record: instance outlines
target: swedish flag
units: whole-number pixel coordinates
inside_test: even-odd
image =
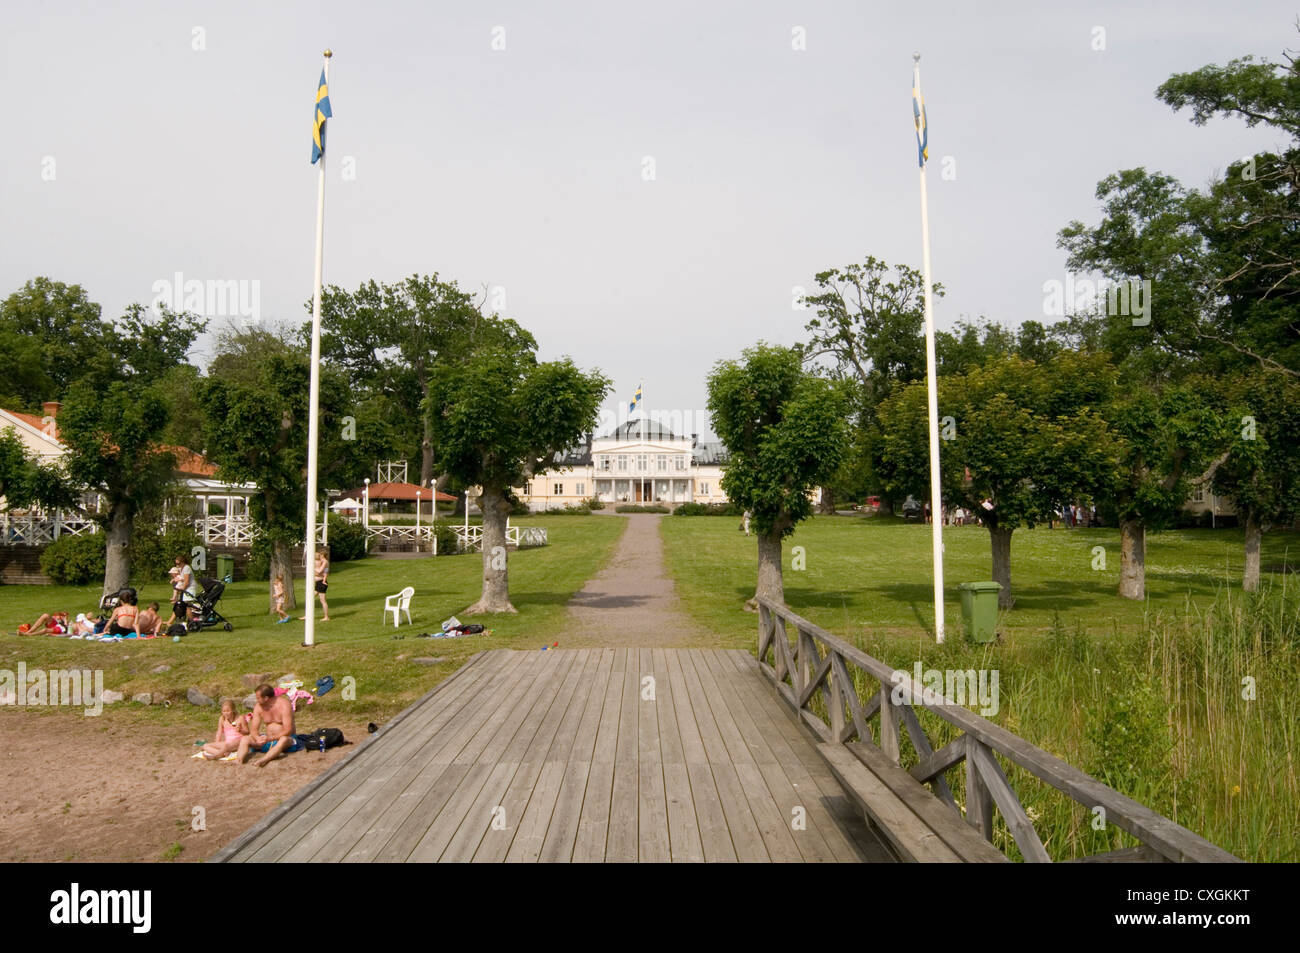
[[[916,131],[918,151],[918,164],[923,168],[928,158],[928,127],[924,102],[919,89],[914,81],[913,92],[914,122]]]
[[[634,398],[630,405],[629,412],[634,412],[638,407],[642,399],[642,386],[638,385]]]
[[[317,92],[314,114],[313,133],[312,164],[315,164],[324,154],[325,122],[332,114],[324,70],[322,70]]]

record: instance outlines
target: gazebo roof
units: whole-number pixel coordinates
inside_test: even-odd
[[[417,501],[417,491],[421,500],[430,498],[430,493],[434,492],[438,501],[447,502],[455,502],[457,498],[449,494],[413,484],[400,482],[389,482],[385,483],[370,483],[369,488],[369,500],[412,502]],[[347,490],[345,496],[363,500],[366,491],[365,487]]]

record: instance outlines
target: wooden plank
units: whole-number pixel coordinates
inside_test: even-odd
[[[997,863],[1009,862],[1007,858],[991,844],[985,840],[957,814],[940,801],[918,781],[892,762],[874,746],[857,743],[844,746],[927,826],[966,862]]]
[[[584,673],[586,696],[582,716],[574,732],[564,776],[550,826],[547,831],[540,858],[541,862],[566,862],[572,859],[585,800],[587,787],[613,660],[614,649],[600,649],[596,656],[597,665],[589,679]],[[554,747],[548,759],[556,754]]]
[[[966,822],[979,831],[986,841],[991,841],[993,836],[993,801],[986,785],[976,766],[974,754],[982,744],[975,738],[967,734],[965,738],[967,753],[965,764],[966,796]]]
[[[727,765],[715,765],[714,774],[732,832],[733,843],[741,860],[746,860],[745,853],[758,853],[753,845],[742,847],[739,836],[751,838],[756,831],[761,840],[764,853],[773,861],[799,860],[799,851],[793,840],[787,821],[779,812],[758,765],[756,754],[775,764],[769,749],[760,744],[761,736],[743,712],[732,712],[728,707],[726,698],[708,662],[708,650],[685,650],[683,664],[690,663],[701,687],[697,712],[706,702],[733,758]],[[745,811],[728,810],[727,798],[734,795],[731,778],[736,777],[736,784],[749,809],[747,822]],[[738,833],[731,820],[734,812],[740,821],[742,836]],[[747,724],[744,732],[736,721],[737,715]],[[746,733],[756,743],[752,751]]]
[[[340,778],[339,783],[322,792],[292,818],[287,821],[248,858],[257,862],[312,859],[317,851],[347,827],[347,822],[360,806],[360,801],[348,802],[347,798],[368,781],[377,781],[380,786],[389,787],[395,774],[397,779],[393,797],[404,788],[407,779],[396,770],[408,760],[421,760],[445,748],[444,739],[435,731],[427,731],[428,726],[454,725],[464,720],[461,713],[475,711],[508,695],[517,681],[526,675],[509,657],[495,657],[491,661],[495,668],[493,674],[459,699],[455,706],[447,706],[432,718],[407,722],[400,735],[392,735],[382,758]],[[472,724],[452,736],[446,743],[464,744],[472,735]],[[432,757],[443,765],[451,759]]]
[[[717,654],[718,663],[734,672],[731,682],[738,704],[745,706],[769,745],[792,793],[781,805],[783,814],[790,816],[795,805],[806,811],[807,830],[793,833],[806,859],[857,862],[868,860],[870,856],[854,841],[854,834],[874,842],[875,838],[866,829],[860,813],[849,806],[841,788],[790,715],[773,695],[745,653],[727,652]],[[817,771],[826,781],[825,790],[800,757],[798,748],[810,748]],[[808,834],[822,842],[810,853],[802,842]],[[839,799],[841,812],[834,811],[831,799]],[[884,860],[888,855],[881,850],[876,856]],[[768,777],[769,789],[773,790],[774,778]],[[841,818],[848,818],[848,825],[842,824]]]
[[[919,758],[923,761],[934,753],[933,748],[912,706],[904,705],[899,708],[906,729]],[[955,813],[960,813],[958,807],[945,778],[940,774],[931,776],[933,780],[932,792]]]
[[[828,837],[828,841],[844,860],[863,859],[869,862],[896,862],[897,858],[876,833],[870,827],[863,813],[848,796],[817,749],[815,737],[792,709],[771,693],[769,681],[763,677],[754,659],[743,652],[730,653],[731,662],[747,676],[742,683],[751,695],[769,714],[769,724],[775,726],[773,730],[787,740],[790,750],[820,793],[820,800],[842,838]]]
[[[522,758],[508,789],[503,791],[496,805],[500,810],[506,826],[500,830],[487,825],[483,830],[482,847],[476,842],[474,851],[460,852],[459,857],[467,860],[481,852],[485,860],[487,856],[536,860],[554,802],[546,802],[537,785],[561,727],[569,719],[575,695],[590,690],[589,675],[599,663],[598,653],[585,649],[576,651],[547,652],[547,662],[558,669],[556,682],[544,692],[546,707],[535,705],[505,749],[508,759]],[[560,742],[571,746],[571,733]],[[503,855],[501,849],[508,837],[509,843]]]
[[[728,707],[754,755],[762,783],[758,788],[745,787],[756,795],[765,788],[782,828],[799,853],[798,859],[813,862],[831,862],[835,857],[817,823],[809,823],[810,813],[820,806],[801,793],[787,773],[786,765],[770,741],[771,729],[764,718],[761,723],[738,692],[735,683],[743,677],[721,653],[705,651],[699,657],[711,668],[720,698]],[[800,769],[797,758],[789,754],[793,768]],[[777,853],[769,849],[773,859],[777,859]],[[738,772],[744,780],[744,773],[738,767]],[[796,828],[796,821],[802,825],[802,829]],[[803,815],[797,819],[796,810]]]
[[[235,861],[249,846],[258,842],[269,830],[315,797],[320,791],[333,785],[360,760],[371,762],[383,747],[380,743],[385,737],[392,738],[395,728],[426,709],[436,698],[439,702],[461,690],[465,684],[483,676],[482,665],[487,654],[479,651],[458,669],[406,709],[399,713],[377,733],[359,744],[330,768],[264,816],[236,839],[218,850],[211,859],[214,863]]]
[[[617,755],[617,740],[628,655],[628,649],[616,649],[613,653],[590,770],[573,853],[574,862],[603,862],[608,831],[615,759]]]
[[[609,818],[604,860],[608,862],[635,863],[639,856],[639,838],[638,821],[640,776],[638,760],[639,746],[639,667],[638,652],[629,648],[624,677],[616,757],[614,765]]]
[[[680,653],[674,650],[666,653],[667,668],[674,688],[674,709],[690,786],[690,794],[704,858],[708,862],[735,862],[737,858],[725,815],[712,773],[691,700],[691,692],[682,669]]]
[[[1005,775],[993,756],[985,746],[976,746],[970,753],[974,758],[976,767],[1003,816],[1023,856],[1028,862],[1041,863],[1050,863],[1051,859]]]
[[[411,724],[411,741],[425,740],[419,748],[407,747],[398,752],[393,760],[369,774],[346,802],[356,812],[342,816],[343,806],[336,807],[320,830],[332,835],[311,853],[302,855],[316,862],[340,861],[356,850],[364,855],[388,838],[419,799],[418,795],[451,759],[438,759],[435,746],[444,739],[438,727],[451,721],[446,711],[443,717],[421,725]],[[503,658],[503,672],[511,661]],[[303,847],[312,841],[304,839]]]
[[[513,739],[521,735],[530,739],[542,714],[548,710],[574,657],[567,655],[550,658],[524,653],[526,670],[534,674],[532,679],[524,684],[519,694],[493,712],[490,722],[496,727],[464,747],[453,763],[471,765],[460,784],[436,812],[425,814],[423,830],[417,825],[405,832],[403,842],[394,837],[394,849],[405,852],[407,861],[430,862],[438,859],[464,821],[495,766],[492,762],[476,760],[485,745],[502,732]],[[503,759],[507,763],[517,763],[512,759]],[[514,820],[507,817],[508,826]]]
[[[703,862],[705,858],[687,770],[678,720],[677,704],[678,696],[685,697],[685,690],[678,686],[668,664],[668,654],[675,654],[672,650],[654,649],[651,654],[657,681],[656,703],[660,733],[660,745],[671,858],[672,862]]]
[[[537,781],[506,856],[507,861],[533,863],[541,856],[542,849],[560,791],[578,723],[582,718],[591,689],[591,678],[601,662],[599,654],[586,648],[578,651],[578,663],[573,667],[546,720],[538,730],[536,739],[524,754],[526,766],[541,766],[537,776]],[[581,811],[581,801],[576,807],[576,811]],[[576,795],[581,798],[581,788]]]
[[[1158,852],[1146,845],[1138,845],[1133,847],[1119,849],[1098,854],[1068,859],[1061,863],[1154,863],[1165,862],[1165,858],[1161,856]]]
[[[641,862],[662,863],[671,861],[667,805],[660,744],[659,720],[658,679],[655,673],[650,648],[643,648],[638,650],[638,857]]]
[[[916,862],[960,862],[961,858],[871,771],[843,745],[820,744],[818,749],[826,759],[835,776],[864,811],[870,815],[877,826],[904,859]]]

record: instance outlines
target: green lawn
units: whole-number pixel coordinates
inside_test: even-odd
[[[1189,603],[1208,605],[1223,584],[1239,585],[1242,565],[1242,533],[1235,530],[1182,530],[1147,535],[1147,603],[1117,597],[1120,561],[1119,537],[1117,529],[1017,530],[1012,537],[1013,609],[1000,613],[998,630],[1006,641],[1050,629],[1056,612],[1070,624],[1079,621],[1091,632],[1138,631],[1149,613],[1181,614]],[[930,526],[895,519],[839,516],[811,518],[784,542],[785,598],[793,610],[839,635],[897,635],[932,640],[933,622]],[[753,645],[757,637],[757,618],[740,607],[755,592],[757,551],[755,540],[738,531],[735,517],[665,517],[662,525],[669,567],[688,612],[738,645]],[[950,635],[960,632],[960,605],[956,584],[991,578],[989,533],[979,526],[945,527],[945,616]],[[1268,533],[1264,538],[1263,565],[1300,562],[1300,533]],[[1105,550],[1105,570],[1093,570],[1094,546]],[[803,547],[804,570],[793,569],[794,547]]]
[[[1146,603],[1118,598],[1119,541],[1116,530],[1018,530],[1013,537],[1012,580],[1016,606],[1000,615],[1000,643],[978,647],[962,639],[955,584],[989,578],[988,532],[978,527],[945,528],[948,642],[938,647],[932,636],[930,527],[859,517],[819,517],[801,525],[784,550],[785,599],[795,611],[897,668],[984,669],[1000,673],[1000,708],[991,720],[1245,859],[1260,861],[1300,861],[1300,721],[1300,585],[1294,575],[1265,572],[1260,595],[1241,593],[1242,535],[1237,531],[1180,531],[1149,535]],[[741,609],[756,581],[756,542],[738,532],[734,517],[667,517],[661,523],[668,561],[686,610],[702,629],[720,632],[722,642],[755,650],[758,617]],[[1016,767],[1007,773],[1052,857],[1061,859],[1133,845],[1114,825],[1094,831],[1090,812]],[[1266,535],[1262,564],[1297,563],[1300,535]],[[936,749],[956,736],[952,727],[923,709],[918,714]],[[1000,819],[994,841],[1015,858],[1016,848]],[[947,774],[959,801],[964,797],[962,771]],[[1092,570],[1094,545],[1106,551],[1106,570]],[[794,546],[804,547],[805,570],[793,569]],[[915,763],[916,755],[903,735],[903,764]],[[863,679],[858,691],[876,690]]]
[[[176,642],[169,639],[100,643],[13,634],[20,622],[31,622],[46,610],[89,611],[98,603],[99,587],[1,586],[0,668],[14,671],[21,660],[29,667],[103,669],[105,687],[126,693],[154,692],[170,696],[172,708],[114,705],[113,718],[132,712],[141,718],[191,724],[210,733],[213,712],[184,703],[186,688],[195,685],[211,697],[247,695],[240,676],[246,673],[297,673],[311,686],[319,676],[331,674],[338,685],[324,700],[329,711],[361,721],[386,719],[413,701],[479,650],[504,647],[539,650],[543,644],[562,640],[567,601],[606,560],[626,522],[597,516],[547,520],[550,545],[509,553],[510,593],[519,614],[477,618],[493,633],[456,639],[414,639],[419,632],[437,631],[440,622],[478,599],[481,584],[482,556],[471,554],[418,559],[369,559],[335,564],[330,571],[330,623],[317,621],[317,646],[302,648],[303,622],[276,625],[267,609],[267,583],[238,582],[228,586],[218,608],[235,625],[232,633],[210,628]],[[414,624],[395,629],[381,619],[384,597],[408,585],[416,587],[410,613]],[[139,585],[141,604],[156,600],[165,605],[169,590],[165,581]],[[342,700],[342,678],[356,678],[356,701]],[[445,660],[431,666],[414,663],[413,657],[441,657]],[[150,674],[161,663],[172,666],[165,674]]]

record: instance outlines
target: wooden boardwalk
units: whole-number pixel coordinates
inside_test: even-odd
[[[481,653],[213,858],[220,861],[578,861],[583,862],[892,861],[894,857],[864,822],[813,743],[747,652],[692,649],[595,648],[538,652],[498,650]]]

